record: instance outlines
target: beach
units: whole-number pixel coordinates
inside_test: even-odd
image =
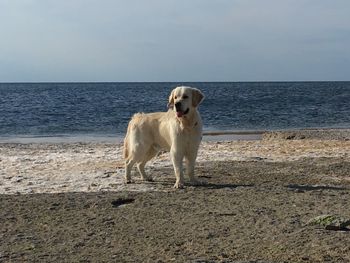
[[[121,142],[80,142],[0,143],[0,262],[35,261],[46,262],[65,261],[69,262],[86,261],[97,262],[326,262],[350,262],[350,231],[331,231],[307,223],[315,217],[328,214],[350,218],[350,129],[336,130],[301,130],[263,133],[261,139],[243,140],[231,140],[229,133],[217,138],[208,136],[202,143],[197,157],[196,174],[203,183],[199,186],[188,184],[183,190],[172,189],[175,179],[168,153],[162,153],[147,164],[146,171],[153,176],[154,182],[143,182],[135,171],[133,184],[123,184],[124,168]]]

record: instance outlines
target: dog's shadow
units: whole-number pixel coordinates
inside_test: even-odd
[[[222,183],[213,183],[205,182],[207,183],[199,184],[192,184],[190,183],[186,185],[189,186],[199,188],[218,190],[221,189],[234,189],[242,187],[254,187],[254,185],[252,184],[240,184]]]
[[[227,189],[234,189],[244,187],[242,188],[253,187],[255,186],[252,184],[245,184],[223,183],[209,182],[212,178],[212,176],[201,175],[197,178],[202,182],[198,183],[194,183],[185,178],[185,185],[184,189],[188,188],[191,189],[208,189],[212,190]],[[175,182],[175,178],[172,177],[172,168],[167,166],[167,169],[162,169],[161,172],[162,175],[158,175],[161,173],[157,170],[153,175],[153,179],[150,181],[139,180],[138,178],[132,182],[135,184],[144,184],[153,185],[157,187],[164,188],[168,187],[172,188]]]
[[[252,184],[242,184],[222,183],[202,182],[198,184],[199,183],[191,183],[190,181],[186,181],[184,189],[188,188],[197,189],[209,189],[213,190],[226,189],[234,189],[242,187],[254,187],[254,185]],[[148,184],[155,185],[163,187],[171,187],[175,184],[175,180],[170,180],[164,179],[158,180],[156,179],[152,181],[137,181],[134,183],[139,184]]]

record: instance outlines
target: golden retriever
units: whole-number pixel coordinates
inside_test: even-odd
[[[131,183],[131,169],[136,162],[139,173],[143,180],[151,181],[153,177],[146,175],[144,167],[146,163],[163,150],[170,152],[171,160],[173,164],[176,180],[174,188],[184,188],[183,168],[182,164],[184,158],[186,163],[186,172],[192,183],[198,183],[194,173],[195,162],[202,135],[202,121],[199,113],[196,107],[202,102],[204,95],[197,89],[185,86],[181,86],[173,89],[169,97],[168,112],[144,113],[138,113],[133,116],[129,123],[124,143],[125,173],[125,179],[126,183]]]

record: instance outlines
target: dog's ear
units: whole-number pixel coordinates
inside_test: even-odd
[[[171,95],[170,93],[169,100],[167,106],[169,108],[175,107],[174,106],[174,90],[172,90]]]
[[[193,88],[192,91],[192,103],[193,107],[197,107],[202,101],[204,99],[204,95],[199,90],[195,88]]]

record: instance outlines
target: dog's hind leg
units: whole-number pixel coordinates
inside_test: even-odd
[[[141,177],[142,180],[149,181],[153,181],[153,178],[145,173],[145,169],[144,169],[147,162],[153,158],[158,152],[158,150],[153,147],[151,147],[149,151],[147,153],[143,161],[137,165],[139,173],[140,173]]]
[[[133,182],[131,180],[131,171],[133,166],[136,162],[135,160],[131,159],[132,160],[127,160],[125,163],[125,183],[129,183]]]
[[[144,170],[146,162],[141,162],[143,163],[139,163],[137,166],[139,172],[141,176],[141,179],[145,181],[153,181],[153,178],[145,173],[145,168]]]

